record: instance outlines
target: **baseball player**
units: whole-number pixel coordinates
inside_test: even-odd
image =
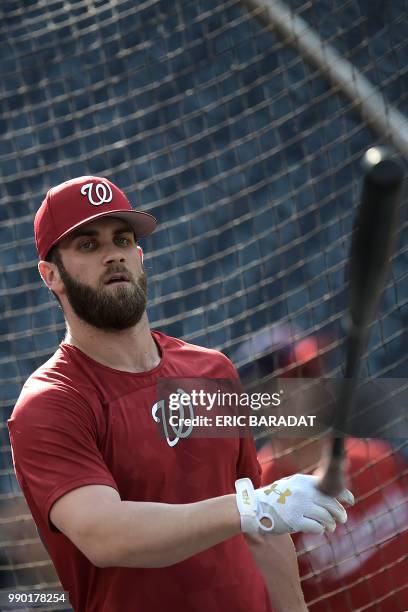
[[[238,378],[230,361],[222,354],[150,330],[146,310],[146,277],[138,238],[154,231],[156,220],[147,213],[133,210],[124,193],[107,179],[87,176],[73,179],[50,189],[34,220],[41,278],[61,304],[66,322],[66,337],[52,357],[28,378],[8,423],[16,475],[43,540],[75,612],[271,612],[304,612],[306,608],[300,586],[296,557],[290,532],[323,533],[346,521],[346,511],[340,502],[353,503],[352,494],[346,489],[337,500],[319,493],[313,476],[296,474],[260,489],[260,467],[250,438],[162,438],[156,433],[157,383],[160,378]]]
[[[293,537],[298,556],[302,588],[310,612],[343,612],[347,610],[362,610],[372,612],[408,610],[408,589],[405,552],[408,548],[408,506],[406,499],[408,471],[403,459],[385,440],[350,437],[345,442],[347,454],[347,473],[356,501],[348,514],[347,525],[340,525],[334,533],[325,533],[323,537],[308,533],[297,533]],[[232,361],[245,364],[239,368],[241,381],[249,385],[257,380],[257,391],[265,378],[277,369],[283,368],[280,378],[318,378],[322,376],[322,357],[318,351],[330,338],[323,336],[310,336],[299,341],[292,341],[294,328],[279,323],[255,333],[231,355]],[[264,432],[259,441],[258,459],[262,467],[262,483],[266,485],[295,470],[310,473],[320,465],[325,439],[269,436]],[[368,391],[360,397],[358,407],[363,410],[360,423],[355,420],[354,427],[366,435],[370,433],[370,419],[374,433],[390,412],[382,408],[383,414],[367,414],[363,407],[374,402]]]
[[[327,533],[320,537],[304,533],[295,534],[293,538],[297,550],[303,591],[307,602],[313,602],[310,606],[310,612],[339,612],[362,609],[368,612],[400,611],[408,609],[408,590],[406,566],[406,551],[408,547],[408,505],[406,500],[408,480],[407,466],[399,455],[390,451],[390,447],[385,440],[348,438],[346,442],[348,473],[356,502],[349,512],[347,526],[340,525],[334,533]],[[275,439],[272,443],[268,442],[257,455],[263,468],[262,481],[266,483],[294,470],[309,470],[311,465],[318,465],[322,450],[322,440],[289,440]]]

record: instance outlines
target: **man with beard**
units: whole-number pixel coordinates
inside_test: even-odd
[[[276,483],[267,491],[259,489],[260,471],[251,439],[188,438],[171,440],[158,436],[156,419],[158,379],[177,378],[237,379],[237,374],[229,360],[219,352],[198,347],[150,330],[146,310],[146,278],[137,239],[154,231],[155,219],[146,213],[133,210],[123,192],[107,179],[86,176],[73,179],[50,189],[34,220],[40,275],[61,304],[66,322],[67,334],[54,355],[28,379],[8,423],[16,474],[42,538],[76,612],[222,612],[270,612],[269,598],[277,611],[302,612],[306,609],[300,587],[296,559],[289,531],[317,532],[334,529],[336,520],[346,521],[346,512],[339,502],[318,492],[312,477],[297,475]],[[346,490],[341,499],[352,503],[352,495]]]

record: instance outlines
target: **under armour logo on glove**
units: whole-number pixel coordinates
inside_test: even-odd
[[[292,495],[292,493],[290,489],[286,489],[285,491],[281,491],[278,489],[278,485],[279,484],[275,483],[268,487],[263,489],[263,490],[266,495],[270,495],[272,492],[278,495],[277,503],[279,503],[284,504],[286,500],[286,497]]]
[[[112,201],[112,191],[110,186],[104,182],[99,183],[88,183],[82,186],[80,191],[82,195],[87,196],[89,203],[95,206],[99,206],[105,203],[108,203]]]

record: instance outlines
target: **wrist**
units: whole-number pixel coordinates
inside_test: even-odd
[[[228,494],[216,499],[219,504],[219,512],[217,521],[219,526],[223,529],[227,537],[232,537],[241,533],[240,515],[237,507],[235,494]]]

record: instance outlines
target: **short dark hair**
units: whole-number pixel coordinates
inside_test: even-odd
[[[52,263],[58,264],[61,260],[61,256],[59,250],[58,244],[55,244],[50,250],[47,254],[45,258],[45,261]]]

